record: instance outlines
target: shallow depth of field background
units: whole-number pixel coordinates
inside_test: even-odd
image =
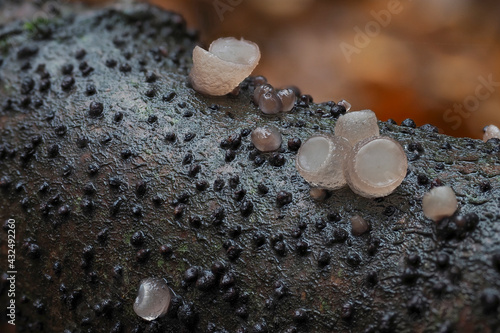
[[[482,137],[482,127],[491,124],[500,125],[500,2],[496,0],[383,0],[377,1],[359,0],[355,1],[343,0],[136,0],[148,1],[164,8],[177,11],[185,17],[189,27],[200,31],[201,46],[208,46],[213,39],[225,36],[243,37],[259,44],[262,54],[261,62],[254,73],[266,76],[275,87],[296,85],[305,93],[313,96],[315,102],[345,99],[352,103],[353,110],[373,109],[381,120],[393,119],[399,122],[407,118],[413,118],[419,126],[428,123],[436,125],[442,132],[453,136]],[[134,0],[33,0],[35,7],[72,2],[86,2],[95,8],[117,2],[128,3]],[[0,19],[12,19],[12,14],[0,13]],[[377,21],[377,16],[382,17],[384,21]],[[360,37],[360,30],[366,36]]]
[[[399,122],[411,116],[419,126],[431,122],[446,134],[481,138],[484,125],[500,123],[500,1],[447,0],[385,0],[381,1],[281,0],[150,0],[166,8],[172,8],[184,14],[190,26],[199,28],[202,43],[207,46],[213,39],[223,36],[243,37],[260,44],[263,59],[254,73],[265,75],[274,86],[296,85],[305,93],[311,94],[316,102],[345,98],[352,103],[354,109],[373,109],[381,120],[392,118]],[[381,24],[377,22],[374,13],[387,13],[391,7],[394,13]],[[341,47],[348,44],[357,48],[348,61]],[[369,28],[369,40],[355,40],[358,30],[365,32]],[[493,80],[496,85],[482,88],[480,77]]]

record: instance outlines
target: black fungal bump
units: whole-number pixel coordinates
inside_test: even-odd
[[[148,71],[145,74],[145,81],[149,83],[152,83],[156,81],[158,77],[157,76],[154,72]]]
[[[448,254],[444,253],[439,253],[436,258],[436,262],[437,266],[441,269],[447,268],[449,265],[449,263],[450,259]]]
[[[415,123],[412,119],[408,118],[404,120],[403,120],[401,124],[401,126],[406,127],[412,128],[416,128],[416,124]]]
[[[362,260],[359,254],[355,253],[356,252],[352,252],[348,254],[346,259],[348,264],[351,266],[356,267],[360,265]]]
[[[120,153],[121,158],[126,160],[127,159],[131,157],[132,155],[132,151],[130,149],[126,148],[127,149],[123,149]]]
[[[89,115],[94,118],[96,118],[102,115],[104,108],[103,103],[95,101],[92,101],[89,106]]]
[[[176,97],[176,93],[174,92],[170,92],[166,94],[162,98],[164,102],[169,102],[173,100]]]
[[[176,134],[172,132],[167,132],[165,135],[165,141],[170,142],[175,142],[176,138]]]
[[[215,209],[214,209],[210,216],[213,224],[215,225],[219,225],[222,223],[225,216],[225,211],[223,207],[219,207]]]
[[[214,181],[213,186],[214,191],[219,192],[222,190],[225,184],[225,182],[222,178],[218,178]]]
[[[26,45],[20,48],[17,52],[17,57],[18,59],[22,59],[30,57],[38,53],[39,48],[35,45],[31,44],[30,45]]]
[[[265,244],[266,242],[266,238],[264,233],[258,231],[254,233],[252,237],[253,242],[257,248]]]
[[[146,237],[143,231],[137,231],[131,236],[130,241],[131,245],[135,246],[136,247],[142,246],[145,243]]]
[[[89,139],[88,138],[84,136],[81,136],[76,139],[76,146],[79,148],[83,148],[87,147],[88,143],[89,143]]]
[[[480,299],[483,310],[485,314],[490,314],[497,313],[500,303],[500,297],[498,291],[491,288],[489,288],[484,290],[481,294]]]
[[[323,267],[329,264],[331,259],[331,256],[329,252],[325,251],[321,251],[318,256],[317,260],[318,264],[318,266]]]
[[[367,274],[366,279],[366,281],[369,286],[373,286],[377,284],[378,282],[378,275],[376,271],[371,271]]]
[[[201,291],[207,291],[214,287],[216,284],[217,279],[215,275],[210,271],[203,271],[202,273],[198,275],[198,277],[196,281],[196,288]]]
[[[407,305],[407,309],[409,313],[409,314],[413,314],[418,316],[422,315],[425,309],[426,305],[426,301],[423,297],[416,295],[415,295],[408,301]]]
[[[161,255],[165,257],[169,257],[173,254],[173,250],[171,246],[168,244],[165,244],[161,245],[159,250]]]
[[[420,275],[419,271],[415,268],[411,267],[407,267],[403,272],[401,276],[401,279],[404,284],[406,284],[410,285],[416,282],[416,281]]]
[[[282,207],[292,202],[292,194],[289,192],[283,191],[279,191],[276,197],[276,202],[278,207]]]
[[[186,133],[184,137],[184,142],[188,142],[192,140],[197,135],[194,133]]]
[[[269,192],[269,188],[264,184],[263,183],[259,183],[257,187],[258,192],[263,195],[268,193]]]
[[[75,79],[71,76],[65,76],[62,81],[61,84],[61,88],[65,91],[66,91],[70,90],[73,86],[75,82]]]
[[[290,138],[287,143],[288,149],[291,151],[298,151],[302,143],[300,139],[298,138]]]
[[[126,73],[131,72],[132,68],[131,67],[128,63],[123,63],[119,65],[119,70],[124,73]]]
[[[343,320],[348,321],[352,320],[352,319],[354,315],[354,310],[355,310],[354,306],[351,302],[347,302],[342,306],[340,311],[340,315]]]
[[[286,159],[283,154],[279,153],[272,153],[269,159],[269,163],[273,166],[276,167],[280,167],[286,164]]]
[[[242,202],[240,207],[240,211],[242,215],[242,216],[247,217],[253,212],[253,203],[250,201],[246,200]]]
[[[141,263],[145,263],[150,257],[151,251],[150,249],[140,249],[136,254],[136,258],[137,262]]]
[[[88,83],[90,84],[87,84],[85,92],[88,95],[86,96],[91,96],[95,94],[96,94],[96,86],[94,84]]]
[[[207,189],[209,185],[207,181],[203,180],[200,180],[195,183],[196,190],[197,189],[199,191],[203,191]]]
[[[55,144],[52,144],[47,148],[47,152],[48,156],[49,157],[53,158],[58,156],[59,154],[59,145]]]
[[[105,61],[105,65],[109,68],[113,68],[117,65],[117,61],[114,59],[108,59]]]
[[[491,257],[491,262],[494,268],[499,272],[500,272],[500,251],[496,251],[498,252],[493,253]]]

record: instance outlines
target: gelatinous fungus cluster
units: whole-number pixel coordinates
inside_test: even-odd
[[[406,176],[408,163],[405,152],[398,142],[388,137],[379,136],[379,128],[375,114],[369,110],[349,112],[339,118],[335,127],[335,135],[327,134],[320,134],[312,136],[300,147],[296,160],[296,166],[300,174],[313,186],[331,190],[336,190],[348,184],[353,191],[359,195],[366,197],[381,197],[389,195],[398,187]]]

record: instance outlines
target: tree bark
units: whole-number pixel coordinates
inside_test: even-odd
[[[286,144],[291,139],[305,140],[316,132],[332,133],[336,119],[332,114],[332,103],[315,104],[302,97],[290,113],[267,117],[252,103],[253,79],[242,82],[239,95],[214,98],[197,94],[186,82],[196,35],[186,30],[181,16],[152,7],[135,5],[22,24],[16,21],[0,29],[0,131],[0,217],[5,223],[1,234],[2,312],[10,300],[8,271],[16,270],[16,323],[18,331],[75,332],[127,331],[272,332],[494,332],[499,325],[500,255],[500,150],[498,142],[454,138],[435,133],[432,128],[418,129],[380,122],[381,133],[402,143],[409,158],[408,176],[392,195],[376,200],[359,197],[347,188],[331,192],[325,202],[311,200],[309,186],[295,170],[295,146]],[[148,277],[165,277],[176,296],[169,314],[151,323],[145,322],[134,313],[132,306],[141,280]],[[436,224],[422,215],[421,198],[432,186],[441,183],[453,187],[461,206],[455,216]],[[248,134],[254,127],[275,125],[283,135],[283,146],[278,153],[260,154],[254,150]],[[371,222],[371,231],[358,237],[350,233],[350,216],[359,215]],[[15,219],[15,269],[7,266],[9,219]]]

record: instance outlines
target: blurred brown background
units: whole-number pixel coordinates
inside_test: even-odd
[[[243,37],[259,44],[262,54],[261,63],[254,73],[266,76],[274,86],[297,85],[303,92],[313,96],[315,102],[344,99],[352,103],[354,110],[368,108],[373,109],[381,120],[392,118],[399,122],[409,117],[414,119],[418,125],[431,123],[439,127],[442,132],[456,136],[482,137],[482,127],[491,124],[500,125],[500,2],[495,0],[418,0],[349,1],[345,0],[148,0],[159,6],[179,12],[186,18],[189,26],[199,30],[202,44],[206,46],[214,39],[223,36]],[[132,0],[86,0],[94,6],[101,6],[111,2],[132,2]],[[70,0],[35,0],[34,3],[65,3]]]
[[[202,43],[207,46],[212,40],[222,36],[243,37],[259,44],[262,54],[261,63],[254,73],[265,75],[274,86],[296,85],[304,92],[312,95],[316,102],[346,98],[356,109],[372,108],[382,120],[392,118],[399,122],[411,116],[419,126],[430,122],[449,135],[481,138],[484,125],[500,123],[500,1],[440,0],[329,1],[325,0],[150,0],[155,4],[178,11],[185,16],[190,26],[199,29]]]

